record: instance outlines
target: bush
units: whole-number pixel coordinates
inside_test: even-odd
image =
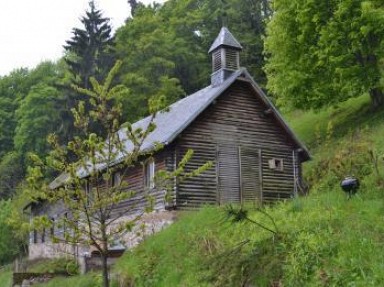
[[[31,261],[27,264],[31,267],[28,268],[28,272],[39,273],[53,273],[62,274],[75,275],[79,273],[79,267],[77,263],[74,259],[66,258],[58,258],[56,259],[40,259],[32,261]]]

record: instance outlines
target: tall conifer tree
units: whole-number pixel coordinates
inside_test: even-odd
[[[102,12],[96,8],[94,1],[93,0],[89,2],[89,9],[86,13],[80,20],[84,27],[82,28],[74,28],[72,32],[73,35],[71,39],[66,41],[66,45],[64,47],[67,53],[65,60],[73,77],[73,81],[77,84],[86,88],[90,88],[89,78],[94,77],[98,80],[104,78],[115,62],[114,53],[114,42],[112,34],[112,29],[108,18],[103,17]]]
[[[109,71],[113,66],[115,62],[114,42],[114,38],[112,34],[112,28],[108,18],[104,17],[102,11],[96,8],[94,0],[89,1],[89,7],[84,16],[80,20],[83,25],[83,28],[74,28],[72,31],[72,38],[66,41],[65,49],[66,53],[64,60],[67,64],[70,75],[70,83],[64,84],[63,88],[66,92],[66,105],[62,117],[69,127],[64,128],[68,131],[66,134],[66,140],[71,140],[75,134],[75,129],[72,124],[73,120],[71,110],[75,107],[79,101],[84,101],[86,111],[90,109],[89,97],[83,94],[75,92],[69,85],[73,84],[89,90],[91,86],[90,79],[92,77],[99,81],[105,78]],[[92,125],[91,130],[95,131],[100,127]]]

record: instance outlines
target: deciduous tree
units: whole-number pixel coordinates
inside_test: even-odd
[[[130,205],[124,210],[117,212],[115,208],[121,201],[133,199],[140,191],[130,190],[125,180],[121,180],[130,168],[138,164],[140,158],[149,156],[162,146],[155,144],[154,149],[150,151],[142,149],[142,144],[149,134],[156,128],[153,120],[159,110],[164,107],[164,97],[153,97],[150,102],[150,109],[151,115],[146,124],[139,126],[126,123],[123,128],[120,124],[122,113],[122,106],[119,100],[120,96],[127,88],[122,85],[112,86],[113,79],[122,62],[118,62],[109,74],[104,83],[99,83],[95,78],[91,78],[92,89],[86,89],[75,86],[77,91],[90,97],[91,109],[87,112],[82,101],[73,111],[76,126],[82,132],[65,146],[61,146],[56,135],[50,135],[49,140],[54,148],[46,160],[41,160],[37,155],[33,156],[35,165],[29,169],[27,194],[34,200],[47,200],[51,203],[62,202],[70,215],[61,219],[61,224],[68,226],[68,232],[64,233],[64,238],[54,238],[54,240],[62,240],[66,242],[75,244],[80,243],[92,246],[98,250],[102,258],[103,276],[103,287],[109,286],[107,260],[110,243],[122,234],[132,229],[137,220],[146,212],[152,209],[153,200],[150,193],[146,193],[147,203],[146,208],[138,213],[134,212],[136,205]],[[209,167],[210,162],[191,172],[183,173],[184,162],[192,155],[189,151],[186,158],[182,160],[179,168],[171,174],[163,170],[157,188],[166,188],[168,179],[177,176],[194,176]],[[61,174],[51,185],[44,176],[47,169],[53,169]],[[49,227],[51,223],[48,217],[43,217],[34,219],[35,225]],[[90,123],[96,121],[103,129],[102,133],[91,133],[88,128]],[[128,214],[134,215],[131,219],[120,220]],[[115,175],[118,171],[121,179],[115,179]],[[69,152],[76,156],[74,161],[73,156],[68,157]]]
[[[279,104],[291,104],[296,107],[303,108],[318,108],[323,106],[337,103],[366,93],[370,94],[373,108],[382,107],[384,103],[383,84],[383,72],[382,65],[384,46],[383,36],[384,26],[384,5],[381,1],[360,0],[326,1],[277,0],[273,2],[276,12],[272,20],[268,25],[268,34],[266,42],[266,48],[269,59],[266,68],[268,76],[268,89],[278,97]]]

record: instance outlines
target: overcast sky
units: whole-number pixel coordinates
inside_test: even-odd
[[[6,75],[12,70],[21,67],[27,67],[32,68],[40,62],[44,60],[55,60],[61,57],[63,53],[63,46],[66,40],[71,37],[72,28],[77,27],[82,27],[79,19],[84,13],[88,6],[88,0],[1,0],[0,13],[0,76]],[[111,23],[114,28],[121,26],[130,13],[130,8],[127,0],[96,0],[97,7],[104,12],[104,16],[111,18]],[[155,0],[140,0],[146,4],[153,3]],[[164,3],[164,0],[156,0],[156,2]]]

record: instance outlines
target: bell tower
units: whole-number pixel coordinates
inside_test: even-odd
[[[211,82],[212,86],[217,86],[224,82],[232,73],[240,68],[240,52],[242,49],[241,45],[235,38],[232,34],[226,27],[222,27],[220,32],[210,48],[208,53],[212,55],[212,69]]]

